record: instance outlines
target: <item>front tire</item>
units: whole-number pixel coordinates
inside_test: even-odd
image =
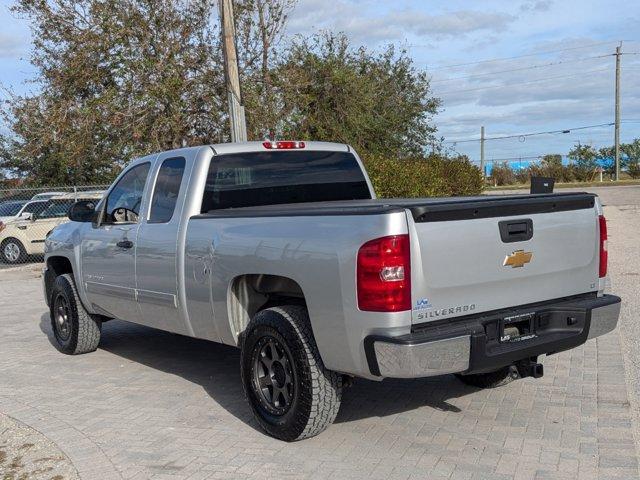
[[[100,341],[101,329],[101,321],[86,311],[79,298],[73,277],[68,273],[57,277],[54,282],[49,303],[52,328],[57,347],[62,353],[73,355],[91,352],[96,350]]]
[[[340,406],[342,390],[342,375],[325,368],[315,343],[306,309],[300,306],[285,306],[266,309],[256,314],[248,326],[243,340],[241,358],[241,372],[244,391],[249,404],[259,424],[271,436],[286,441],[295,441],[314,436],[322,432],[334,421]]]
[[[9,238],[4,241],[0,247],[0,251],[1,257],[4,263],[12,264],[16,264],[24,262],[27,256],[25,249],[22,243],[18,240],[14,238]]]

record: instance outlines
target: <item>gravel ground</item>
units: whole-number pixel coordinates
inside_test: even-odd
[[[5,480],[73,480],[79,478],[75,468],[67,457],[60,451],[58,447],[40,433],[20,422],[0,413],[0,479]]]

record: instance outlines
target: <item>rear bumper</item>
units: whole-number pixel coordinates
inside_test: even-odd
[[[453,319],[443,322],[415,326],[412,333],[398,337],[388,337],[377,335],[365,337],[364,346],[370,373],[377,376],[401,378],[414,378],[453,373],[480,373],[492,371],[530,357],[560,352],[580,345],[587,340],[607,333],[616,328],[620,310],[620,298],[612,295],[597,297],[593,294]],[[513,325],[521,325],[521,331],[531,330],[514,340],[506,339],[505,324],[507,328]]]

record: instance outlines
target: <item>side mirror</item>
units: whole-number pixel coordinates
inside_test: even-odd
[[[71,206],[68,213],[68,217],[71,221],[82,222],[92,222],[94,219],[97,202],[89,200],[83,200],[75,203]]]
[[[22,214],[21,212],[20,219],[23,220],[27,221],[31,220],[31,221],[35,220],[34,214],[30,212],[23,212]]]

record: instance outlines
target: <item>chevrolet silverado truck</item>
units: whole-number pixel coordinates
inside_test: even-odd
[[[99,346],[102,322],[115,318],[171,332],[239,347],[241,379],[249,406],[266,433],[289,442],[316,435],[335,420],[344,387],[355,376],[369,379],[426,377],[453,373],[466,383],[490,388],[518,377],[540,377],[544,371],[537,357],[573,348],[616,328],[621,298],[607,294],[607,232],[599,197],[585,193],[378,200],[358,155],[347,145],[319,142],[269,141],[203,146],[164,152],[137,159],[124,169],[100,202],[77,202],[69,212],[71,222],[56,227],[47,239],[43,282],[57,348],[67,354],[89,353]]]

